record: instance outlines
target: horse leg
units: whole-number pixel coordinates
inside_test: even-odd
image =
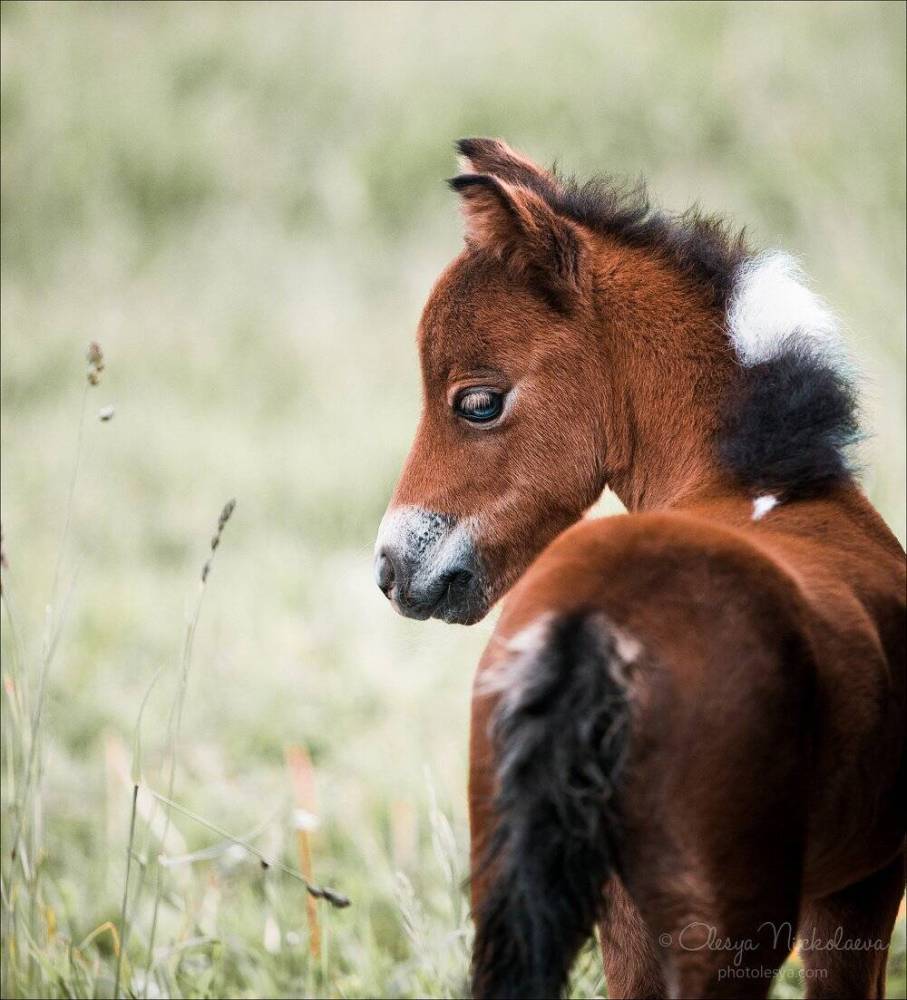
[[[904,886],[905,862],[901,854],[894,861],[870,876],[827,897],[809,901],[804,907],[800,922],[801,953],[806,973],[806,996],[812,1000],[834,998],[884,998],[888,951]]]
[[[701,857],[695,844],[679,853],[661,852],[662,863],[653,868],[654,878],[633,885],[634,894],[659,956],[661,971],[667,988],[662,995],[674,998],[766,998],[776,974],[794,946],[799,905],[799,853],[794,846],[776,867],[769,852],[762,857],[729,842],[721,852]],[[770,852],[782,846],[778,838],[772,838]],[[653,884],[657,877],[664,879],[661,885]],[[761,831],[756,823],[756,841]]]
[[[708,684],[696,692],[697,701],[680,702],[690,696],[676,685],[654,700],[638,723],[635,769],[624,796],[627,821],[622,879],[654,941],[670,998],[766,997],[776,973],[795,944],[805,852],[808,799],[804,766],[809,736],[804,721],[812,696],[797,661],[754,646],[747,661],[748,674],[736,674],[730,654],[719,659],[723,669],[707,671]]]
[[[704,1000],[759,998],[767,997],[775,976],[789,954],[796,924],[796,905],[793,900],[783,904],[778,898],[754,899],[746,906],[736,905],[734,913],[704,912],[704,919],[696,919],[677,929],[666,949],[664,965],[669,997],[674,998],[700,997]],[[773,873],[765,873],[766,878],[774,878]],[[667,941],[667,933],[659,938]]]
[[[744,876],[732,855],[723,855],[724,873],[715,865],[716,858],[672,857],[666,854],[662,860],[677,863],[672,873],[658,866],[666,881],[662,886],[634,885],[634,892],[655,946],[664,985],[660,995],[675,998],[766,998],[776,974],[793,948],[799,904],[799,881],[795,856],[777,870],[770,862],[760,864],[752,857],[746,860],[755,862],[748,876]],[[616,995],[649,996],[658,995],[658,981],[653,978],[650,986],[633,988],[650,992],[629,992]],[[641,980],[649,975],[647,965],[635,969]]]
[[[666,996],[666,988],[661,970],[658,952],[649,930],[632,900],[618,879],[613,877],[606,888],[607,900],[606,916],[600,923],[600,938],[608,995],[611,1000],[659,998]]]

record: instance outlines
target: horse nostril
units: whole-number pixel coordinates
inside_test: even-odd
[[[378,586],[386,596],[389,596],[391,590],[394,585],[396,576],[394,565],[390,557],[383,550],[376,556],[375,567],[375,579]]]
[[[449,589],[456,587],[467,589],[472,580],[474,574],[470,571],[464,569],[455,571],[447,577],[447,585]]]

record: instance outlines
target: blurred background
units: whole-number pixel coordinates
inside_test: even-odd
[[[318,907],[320,946],[313,956],[302,887],[177,812],[163,851],[175,863],[158,870],[161,814],[147,801],[138,822],[121,989],[148,996],[462,996],[469,933],[463,892],[467,713],[471,673],[492,624],[467,629],[396,618],[371,579],[371,543],[417,421],[420,388],[413,332],[431,283],[462,242],[456,201],[441,182],[454,172],[453,139],[490,134],[568,172],[645,175],[663,205],[681,210],[695,200],[747,226],[752,242],[792,250],[844,320],[850,345],[865,375],[865,488],[904,542],[905,7],[898,3],[363,3],[327,4],[2,3],[2,516],[5,558],[4,661],[4,876],[31,733],[14,715],[13,654],[33,711],[48,667],[29,827],[36,870],[4,912],[4,995],[111,995],[117,948],[130,812],[130,760],[139,704],[160,667],[143,719],[143,769],[150,785],[165,790],[167,727],[210,536],[226,499],[238,499],[211,572],[189,672],[174,798],[203,817],[297,867],[298,773],[285,762],[288,746],[306,749],[316,790],[305,804],[321,821],[309,838],[315,876],[353,897],[349,910]],[[86,345],[100,343],[107,361],[99,385],[84,392]],[[583,957],[575,995],[603,990],[593,955]],[[153,964],[145,970],[157,877],[162,885]],[[903,941],[894,956],[893,996],[903,994]],[[795,962],[775,994],[800,996]]]

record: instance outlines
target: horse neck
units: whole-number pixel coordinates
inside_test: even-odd
[[[708,301],[707,296],[666,262],[641,249],[604,246],[597,262],[597,319],[601,340],[605,480],[630,511],[682,505],[710,492],[733,490],[715,458],[713,442],[720,423],[722,405],[738,368],[725,331],[723,311]]]

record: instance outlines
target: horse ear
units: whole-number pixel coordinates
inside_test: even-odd
[[[552,175],[512,149],[502,139],[480,138],[465,138],[457,141],[456,146],[459,155],[462,173],[476,173],[491,174],[507,182],[525,185],[536,189],[555,188],[555,180]]]
[[[568,308],[571,300],[581,289],[582,238],[578,228],[570,221],[560,216],[533,190],[509,183],[489,174],[465,174],[451,179],[450,186],[461,195],[467,241],[502,260],[516,275],[527,280],[541,291],[559,308]]]

